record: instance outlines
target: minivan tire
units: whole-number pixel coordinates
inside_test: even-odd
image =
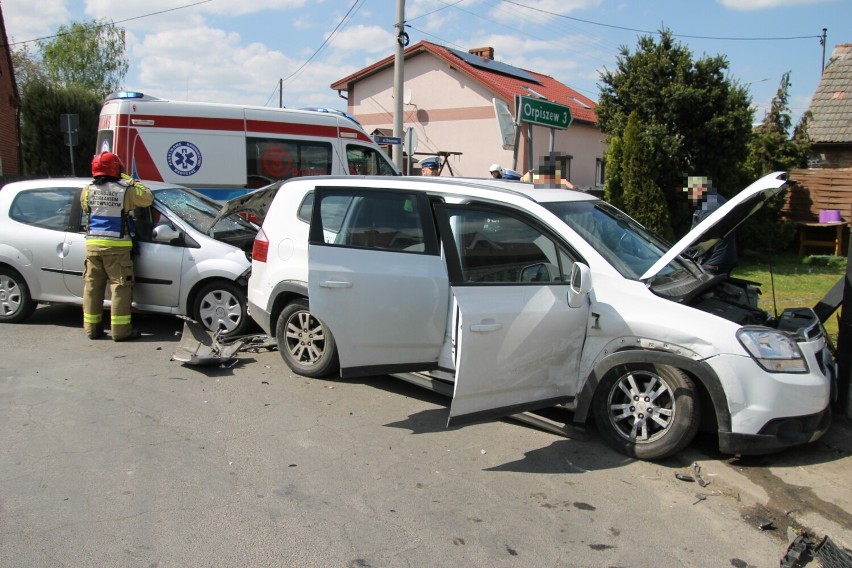
[[[339,369],[339,363],[335,340],[329,329],[310,313],[308,299],[300,298],[288,304],[279,315],[276,326],[276,337],[280,354],[292,371],[300,375],[312,378],[320,378],[336,373]]]
[[[611,447],[629,456],[644,460],[662,459],[677,453],[688,445],[694,437],[700,424],[700,406],[696,388],[692,380],[682,370],[666,365],[640,364],[619,365],[611,370],[599,384],[593,403],[595,422],[600,434]]]
[[[17,323],[26,320],[36,309],[37,303],[33,301],[28,287],[25,281],[18,272],[11,268],[4,267],[0,269],[0,323]]]

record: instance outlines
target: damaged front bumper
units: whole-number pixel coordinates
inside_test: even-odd
[[[727,432],[719,432],[719,445],[721,453],[752,455],[770,453],[791,447],[816,441],[826,433],[831,423],[832,414],[829,406],[821,412],[806,416],[778,418],[770,421],[762,427],[757,434],[747,434]]]

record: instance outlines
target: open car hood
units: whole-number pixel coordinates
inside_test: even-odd
[[[684,236],[664,255],[641,276],[639,280],[645,280],[655,276],[676,257],[689,250],[694,258],[701,257],[720,240],[724,238],[758,210],[770,199],[786,190],[789,183],[786,172],[775,172],[759,179],[730,199]]]
[[[261,225],[276,194],[284,182],[282,180],[256,190],[225,202],[222,208],[211,226],[215,226],[221,219],[233,214],[240,214],[256,224]]]

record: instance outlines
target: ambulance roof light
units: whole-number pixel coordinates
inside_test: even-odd
[[[120,91],[109,95],[106,100],[127,99],[140,99],[144,97],[144,95],[142,92],[132,91]]]

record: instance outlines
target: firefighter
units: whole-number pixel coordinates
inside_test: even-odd
[[[83,209],[87,214],[86,258],[85,262],[83,302],[84,329],[90,339],[99,339],[104,333],[102,318],[106,282],[110,283],[111,297],[111,333],[113,341],[124,341],[137,338],[141,334],[131,326],[131,296],[133,283],[132,238],[129,230],[128,214],[138,207],[147,207],[153,203],[153,195],[147,187],[123,173],[123,165],[118,156],[110,152],[103,152],[94,156],[92,163],[93,183],[85,187],[80,198]]]

